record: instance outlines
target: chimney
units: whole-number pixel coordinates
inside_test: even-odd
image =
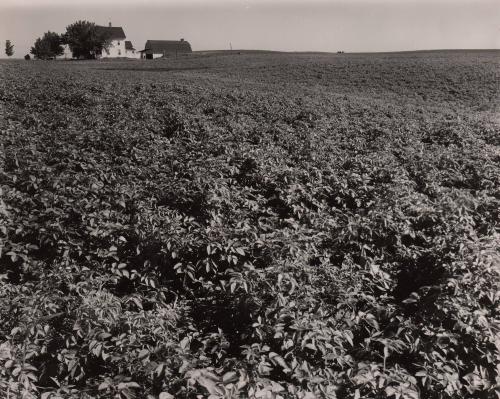
[[[109,27],[112,27],[112,23],[110,21],[109,23]]]
[[[184,40],[184,38],[181,38],[180,41],[183,42]]]

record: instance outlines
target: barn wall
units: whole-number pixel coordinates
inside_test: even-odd
[[[176,55],[176,53],[172,53],[168,52],[164,54],[163,52],[159,53],[153,53],[153,59],[164,57],[175,57]],[[146,53],[142,53],[142,58],[139,52],[136,53],[138,53],[137,58],[141,58],[146,59]],[[186,54],[187,53],[183,53],[179,52],[178,55],[179,56]]]

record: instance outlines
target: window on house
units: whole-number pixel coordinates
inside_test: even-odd
[[[119,47],[120,43],[119,40],[117,44]]]
[[[121,55],[121,50],[118,50],[118,55]]]

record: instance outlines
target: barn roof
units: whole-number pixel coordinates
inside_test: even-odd
[[[189,42],[182,40],[177,41],[173,40],[147,40],[144,51],[148,52],[157,53],[192,52],[191,46]]]
[[[125,34],[122,27],[97,26],[98,32],[106,34],[108,36],[108,40],[122,40],[126,38]]]
[[[125,49],[128,50],[135,50],[133,46],[131,41],[125,41]]]

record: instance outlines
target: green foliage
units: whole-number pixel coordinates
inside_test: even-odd
[[[43,37],[36,40],[34,45],[29,52],[34,55],[35,58],[44,60],[49,59],[53,59],[63,54],[64,53],[64,49],[62,45],[62,38],[56,33],[48,31],[49,32],[44,33]]]
[[[98,29],[94,22],[80,20],[66,27],[66,31],[63,36],[63,43],[68,45],[72,52],[74,58],[94,59],[106,47],[108,39],[105,32]]]
[[[30,52],[35,58],[44,60],[48,59],[52,59],[54,57],[51,51],[50,47],[50,43],[41,39],[42,38],[38,38],[35,42],[30,51]]]
[[[14,53],[14,46],[11,42],[10,40],[6,40],[5,45],[5,54],[9,57],[11,57]]]
[[[487,96],[498,98],[495,55],[471,53],[444,55],[437,53],[433,56],[281,55],[202,56],[151,63],[5,63],[6,81],[0,92],[4,116],[0,124],[0,396],[35,398],[315,398],[487,398],[499,391],[500,356],[498,223],[499,195],[498,128],[494,99],[477,108]],[[451,96],[448,85],[458,88]]]

